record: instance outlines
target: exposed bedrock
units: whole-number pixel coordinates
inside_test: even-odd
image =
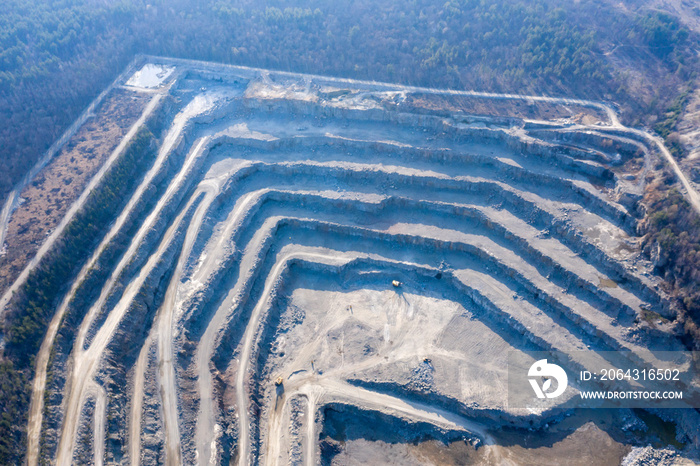
[[[538,268],[541,276],[565,289],[570,289],[574,295],[607,313],[613,313],[613,321],[631,322],[631,316],[636,312],[627,305],[616,300],[598,287],[586,281],[552,261],[540,261],[541,254],[529,245],[525,239],[516,237],[499,225],[495,225],[478,211],[439,204],[435,205],[425,202],[417,202],[405,199],[389,198],[379,204],[378,208],[355,201],[335,200],[336,208],[344,207],[347,211],[344,215],[351,219],[354,215],[362,215],[372,208],[376,214],[389,224],[396,219],[413,220],[425,225],[433,225],[458,231],[469,231],[469,235],[482,235],[485,241],[496,240],[490,248],[498,248],[497,243],[502,245],[524,258],[533,266]],[[279,214],[285,211],[284,204],[288,202],[303,206],[303,210],[295,209],[295,214],[303,215],[305,210],[313,216],[324,200],[310,196],[294,196],[288,193],[273,193],[265,194],[266,204],[272,204],[271,209],[275,208]],[[325,218],[330,219],[342,220],[342,216],[336,214]],[[263,218],[276,212],[269,213],[256,213]],[[582,308],[573,312],[585,312]],[[501,255],[496,250],[495,255]]]
[[[445,444],[457,440],[461,440],[474,445],[477,441],[464,431],[444,429],[428,423],[416,422],[408,417],[397,417],[363,409],[352,405],[336,403],[326,404],[322,411],[323,419],[323,429],[320,433],[321,464],[327,464],[339,450],[339,445],[348,440],[361,438],[373,441],[380,440],[386,443],[415,443],[429,439],[437,440]]]
[[[163,129],[155,162],[113,225],[82,285],[71,288],[61,308],[64,320],[52,345],[41,431],[41,459],[50,461],[134,464],[311,464],[349,457],[359,445],[435,443],[454,450],[513,446],[493,433],[504,427],[544,433],[550,425],[568,425],[547,440],[559,443],[585,422],[566,399],[555,410],[519,410],[506,405],[507,356],[509,352],[544,351],[571,370],[583,369],[584,353],[604,365],[628,360],[645,369],[658,362],[645,349],[681,349],[674,308],[640,251],[634,197],[652,173],[644,138],[613,126],[576,124],[576,118],[536,122],[513,117],[484,117],[446,111],[421,111],[403,104],[411,88],[212,65],[167,60],[157,66],[177,68],[162,86],[147,90],[170,96],[158,123]],[[672,412],[663,415],[676,424],[682,440],[697,441],[696,412]],[[614,111],[598,103],[542,98],[549,105],[591,105],[616,124]],[[600,355],[599,351],[626,351],[625,355]]]
[[[391,183],[392,189],[388,192],[428,199],[433,198],[442,200],[463,201],[466,205],[471,204],[482,205],[487,204],[489,195],[492,202],[499,202],[498,198],[494,199],[492,191],[472,193],[469,188],[475,186],[459,182],[455,190],[439,190],[431,186],[424,191],[416,183],[421,178],[411,177],[385,177],[381,174],[357,172],[359,180],[343,179],[353,175],[340,171],[340,179],[332,170],[325,178],[321,173],[320,179],[324,182],[328,181],[329,175],[353,190],[361,189],[368,190],[370,186],[379,186]],[[558,228],[554,224],[555,231],[563,233],[562,237],[570,243],[575,241],[574,253],[585,253],[592,252],[596,254],[580,254],[588,261],[592,260],[594,266],[600,268],[602,273],[608,274],[615,280],[620,282],[620,286],[631,291],[644,299],[650,299],[652,303],[658,303],[659,299],[655,292],[651,290],[622,267],[608,267],[615,263],[603,253],[591,245],[574,229],[562,222]],[[453,212],[471,219],[484,228],[492,229],[495,237],[503,236],[506,240],[520,244],[520,248],[526,250],[529,255],[537,257],[546,265],[556,267],[556,263],[544,257],[543,252],[533,250],[524,239],[499,223],[498,215],[490,217],[476,208],[453,206],[452,205],[427,202],[410,205],[422,212],[437,208],[445,212]],[[323,183],[307,172],[315,167],[266,167],[256,169],[263,179],[262,184],[273,185],[277,184],[277,180],[274,176],[278,168],[283,171],[279,175],[280,186],[295,186],[299,188],[318,189],[323,188]],[[524,203],[516,196],[506,196],[505,200],[513,199],[517,204],[513,206],[506,202],[502,205],[530,222],[534,218],[523,209],[529,208],[531,212],[539,213],[542,220],[534,222],[534,226],[547,224],[547,219],[552,218],[530,204]],[[371,214],[370,210],[383,204],[375,204],[359,209],[364,214],[357,214],[365,217],[361,222],[370,223],[381,220],[381,216]],[[235,181],[231,185],[241,189],[245,186],[255,187],[256,181],[253,176]],[[443,180],[442,186],[454,187],[450,180]],[[347,204],[348,200],[337,200],[338,206]],[[404,180],[411,182],[405,189],[400,182]],[[606,293],[596,286],[592,293]],[[291,198],[290,207],[298,202],[298,198]],[[323,206],[319,205],[317,209],[321,213]],[[326,167],[319,167],[322,174]],[[437,180],[431,180],[430,184],[434,185]],[[207,287],[205,292],[211,289]],[[464,187],[459,189],[460,184]]]
[[[495,305],[478,293],[474,294],[474,290],[462,287],[459,291],[459,296],[470,296],[475,303],[489,310],[489,316],[503,314],[502,305]],[[540,337],[536,337],[527,330],[525,325],[513,321],[513,315],[499,318],[503,321],[509,324],[518,333],[531,336],[533,342],[536,343],[538,348],[543,349],[551,349],[550,345]],[[243,292],[245,296],[255,297],[259,292],[261,285],[253,285],[251,289]],[[425,240],[424,238],[416,239],[419,244],[425,244],[427,249],[431,251],[440,250],[433,245],[429,240]],[[228,342],[235,341],[239,341],[241,338],[234,335],[224,337],[224,341]],[[268,322],[263,322],[260,329],[268,329],[276,327]],[[250,308],[251,304],[244,306],[242,319],[247,321],[247,313],[244,308]],[[370,248],[377,254],[382,250],[376,245]],[[337,233],[332,226],[327,226],[325,232],[330,232]],[[279,293],[279,285],[275,285],[274,293]],[[317,264],[313,267],[324,269],[322,264]],[[449,277],[443,278],[442,284],[449,281]],[[264,255],[269,258],[271,255],[269,252]],[[295,239],[295,244],[299,244],[299,240]],[[329,270],[332,275],[337,275],[337,272],[334,273]],[[266,347],[267,345],[263,344],[259,347]],[[404,266],[409,270],[411,266]],[[430,273],[436,273],[435,269]],[[288,234],[285,230],[284,235]],[[443,292],[442,295],[448,294]],[[521,293],[523,291],[517,290]],[[277,241],[275,244],[279,244]],[[286,295],[288,293],[282,293]],[[235,325],[233,328],[237,328]],[[245,301],[249,302],[250,300]]]
[[[307,102],[255,101],[250,100],[245,102],[249,111],[245,116],[281,118],[280,115],[293,115],[306,119],[309,124],[322,127],[338,120],[347,121],[346,125],[355,122],[376,122],[388,128],[387,139],[392,141],[401,128],[413,128],[414,133],[426,132],[425,136],[420,142],[420,146],[426,148],[444,145],[457,149],[470,145],[481,144],[489,146],[491,153],[496,152],[500,149],[518,153],[520,157],[526,158],[530,157],[539,162],[544,162],[553,167],[587,175],[599,180],[601,185],[613,179],[612,172],[602,164],[593,164],[585,160],[579,160],[581,153],[586,151],[556,144],[512,130],[512,126],[501,127],[497,125],[493,128],[463,124],[458,120],[421,116],[408,113],[389,113],[378,110],[357,110],[329,107]],[[305,139],[312,135],[301,133],[296,138]]]
[[[582,149],[590,149],[591,155],[597,156],[595,160],[601,163],[615,166],[624,164],[627,160],[642,155],[645,150],[648,150],[645,144],[635,139],[631,139],[629,135],[622,136],[621,134],[601,132],[590,130],[563,130],[541,131],[531,131],[529,135],[558,143],[570,143]]]

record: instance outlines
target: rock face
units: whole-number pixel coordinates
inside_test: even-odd
[[[620,466],[669,466],[683,464],[693,464],[690,462],[685,462],[679,458],[677,451],[672,449],[655,449],[650,446],[644,447],[636,447],[626,456]]]
[[[650,152],[613,122],[584,126],[577,117],[534,123],[514,117],[489,118],[402,106],[411,93],[451,95],[446,92],[165,59],[148,59],[175,69],[160,86],[141,92],[168,94],[174,103],[157,117],[165,123],[157,160],[112,228],[129,239],[99,246],[114,255],[91,297],[72,302],[74,315],[84,316],[77,331],[60,333],[74,342],[57,344],[48,369],[58,375],[50,385],[44,419],[33,427],[42,431],[44,460],[67,464],[92,455],[96,463],[189,464],[325,463],[349,456],[344,440],[409,444],[431,440],[430,448],[466,449],[497,461],[528,432],[543,445],[558,443],[587,422],[575,411],[530,412],[507,405],[507,368],[509,352],[546,351],[569,355],[571,368],[578,367],[577,353],[629,350],[640,361],[645,348],[683,349],[674,332],[638,318],[652,311],[673,321],[674,311],[652,272],[655,265],[639,256],[636,201],[649,173]],[[610,436],[635,445],[654,432],[626,410],[609,418]],[[366,419],[382,432],[360,427],[342,431],[342,417]],[[697,442],[690,412],[677,427],[688,443]],[[638,458],[662,458],[666,451],[631,452],[626,461]],[[601,104],[579,101],[575,104],[608,114]],[[568,100],[547,99],[565,113]],[[476,97],[486,99],[521,99],[517,96]],[[93,443],[82,440],[92,430]]]

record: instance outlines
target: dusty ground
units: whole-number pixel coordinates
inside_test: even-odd
[[[0,290],[4,290],[17,276],[34,254],[44,240],[61,220],[71,204],[80,196],[91,177],[95,174],[124,136],[131,125],[137,120],[148,100],[148,96],[123,89],[114,89],[107,97],[94,116],[86,122],[55,157],[21,193],[21,203],[10,217],[6,239],[0,258]]]
[[[619,465],[632,448],[617,442],[593,424],[589,423],[581,427],[562,440],[550,446],[527,448],[519,446],[507,447],[495,447],[500,451],[496,460],[490,447],[476,449],[467,442],[459,440],[446,444],[436,440],[429,440],[416,443],[387,443],[379,440],[374,442],[361,439],[343,442],[340,453],[325,460],[331,465],[359,465],[371,463],[377,465],[447,465],[530,466],[557,466],[562,464],[564,457],[567,465],[576,466],[605,465]]]
[[[453,114],[456,98],[473,99],[475,93],[424,89],[164,59],[173,68],[172,83],[148,92],[171,94],[174,107],[161,116],[168,124],[155,161],[79,276],[83,277],[115,235],[139,217],[119,259],[95,287],[94,300],[71,303],[81,286],[76,280],[57,310],[40,353],[32,401],[30,466],[44,459],[64,464],[92,456],[95,462],[189,464],[315,464],[325,458],[342,463],[444,463],[466,456],[490,464],[566,461],[616,463],[646,436],[616,434],[631,418],[620,411],[603,425],[574,412],[568,419],[507,404],[507,354],[533,350],[561,352],[577,364],[582,353],[599,359],[598,351],[627,350],[653,365],[654,357],[643,352],[647,347],[682,348],[674,332],[672,307],[658,287],[652,264],[640,255],[633,200],[655,174],[651,149],[638,155],[630,138],[650,144],[641,133],[620,125],[613,108],[590,102],[595,111],[587,117],[568,100],[537,97],[540,125],[518,119],[519,96],[493,96],[495,112],[515,113],[507,118],[472,120]],[[71,342],[55,345],[65,314],[73,312],[81,317]],[[409,110],[404,104],[427,95],[441,115]],[[331,409],[357,420],[365,416],[375,432],[335,421]],[[692,436],[698,418],[677,416],[678,431]],[[642,318],[647,308],[669,318],[664,326],[654,327]],[[92,429],[93,444],[75,442],[76,436]],[[47,371],[53,374],[49,397],[44,397]],[[651,429],[652,421],[634,418],[634,424]],[[487,111],[470,100],[468,112]],[[323,431],[331,441],[318,443]]]
[[[406,99],[405,107],[414,110],[426,110],[440,112],[461,112],[471,115],[480,115],[493,117],[514,118],[537,120],[565,120],[590,125],[607,121],[606,115],[599,110],[574,104],[563,105],[522,100],[503,100],[485,99],[474,97],[445,97],[426,94],[412,96]]]

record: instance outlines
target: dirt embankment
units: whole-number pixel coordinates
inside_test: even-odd
[[[94,463],[121,461],[148,463],[314,463],[318,460],[376,462],[387,448],[443,464],[452,456],[469,455],[479,463],[487,451],[495,464],[526,455],[535,459],[575,458],[587,462],[618,463],[639,437],[636,433],[617,441],[606,426],[628,425],[618,414],[602,428],[585,428],[589,420],[572,414],[575,425],[563,427],[536,454],[530,441],[565,424],[540,413],[526,417],[504,405],[507,351],[533,349],[575,355],[580,351],[641,350],[653,344],[679,347],[670,324],[652,329],[642,318],[646,309],[673,317],[648,263],[639,258],[634,202],[620,206],[618,194],[642,191],[649,163],[634,143],[643,136],[619,124],[615,112],[594,102],[494,95],[496,116],[486,119],[478,109],[447,119],[440,107],[410,107],[426,93],[437,102],[452,91],[400,88],[389,90],[373,84],[228,68],[225,81],[186,73],[192,65],[178,62],[180,80],[165,90],[180,107],[161,115],[166,128],[155,163],[104,238],[125,238],[118,261],[102,259],[108,239],[95,249],[94,263],[106,265],[90,299],[63,306],[55,313],[82,316],[71,332],[53,331],[43,340],[47,383],[37,378],[29,450],[35,459],[67,464],[93,452]],[[508,116],[511,106],[530,104],[558,112],[551,122],[526,122]],[[520,427],[512,437],[497,438],[488,429],[511,424]],[[608,126],[584,123],[589,105]],[[80,444],[82,432],[96,432],[92,446]],[[386,435],[378,440],[360,428],[368,425]],[[83,285],[74,285],[64,302],[81,294]],[[431,435],[415,440],[416,425]],[[349,406],[345,412],[329,413],[337,405]],[[684,419],[679,432],[692,432]],[[633,166],[633,180],[623,168]],[[95,399],[93,411],[82,408]],[[442,450],[437,442],[453,442]]]
[[[122,89],[115,89],[108,96],[92,118],[75,134],[58,154],[21,193],[21,203],[9,220],[6,240],[0,260],[0,290],[4,290],[17,276],[35,253],[44,239],[58,224],[70,206],[81,193],[91,178],[97,171],[140,115],[151,96]]]
[[[606,122],[606,115],[598,109],[573,104],[569,105],[562,105],[558,103],[554,103],[507,99],[486,99],[478,97],[464,96],[444,96],[425,94],[418,94],[413,96],[408,96],[404,104],[414,112],[460,112],[465,114],[507,118],[516,118],[540,120],[566,119],[576,123],[593,124],[600,122]]]

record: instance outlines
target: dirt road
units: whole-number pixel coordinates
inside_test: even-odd
[[[197,158],[201,156],[209,138],[201,138],[188,155],[181,169],[170,184],[152,212],[147,218],[132,241],[128,249],[105,285],[98,300],[88,313],[79,330],[73,355],[74,365],[71,387],[60,441],[58,458],[59,464],[69,464],[72,458],[73,440],[79,419],[79,409],[82,404],[83,395],[81,387],[89,380],[104,349],[114,333],[129,304],[150,272],[156,265],[159,258],[170,243],[187,209],[183,210],[176,220],[168,230],[157,252],[150,257],[146,265],[135,280],[131,282],[125,291],[119,303],[109,315],[87,350],[83,350],[86,335],[98,312],[106,302],[113,285],[141,245],[143,240],[152,228],[163,209],[175,193],[181,189],[187,175],[192,169]],[[187,122],[193,117],[212,108],[215,100],[196,99],[176,117],[162,145],[157,159],[162,164],[175,146]],[[139,196],[148,188],[150,179],[145,179],[137,192]],[[125,219],[128,208],[124,210],[120,219]],[[135,203],[139,199],[135,196],[130,200]],[[157,173],[154,165],[153,176]],[[195,202],[193,197],[189,203]]]
[[[27,461],[29,466],[34,466],[38,464],[39,438],[43,414],[43,402],[46,379],[46,374],[49,355],[58,329],[70,301],[87,274],[94,266],[106,245],[111,241],[121,228],[140,196],[138,188],[136,193],[94,253],[75,279],[68,294],[64,298],[49,325],[48,329],[36,358],[36,373],[33,384],[29,415]],[[139,119],[132,127],[120,144],[115,150],[101,170],[97,173],[84,192],[53,233],[42,246],[36,256],[0,300],[0,308],[4,308],[13,292],[21,286],[40,259],[51,247],[72,217],[84,203],[91,191],[100,181],[105,172],[121,154],[131,139],[150,116],[164,95],[156,94],[150,102]],[[150,179],[147,175],[142,185],[141,193],[146,188]]]

